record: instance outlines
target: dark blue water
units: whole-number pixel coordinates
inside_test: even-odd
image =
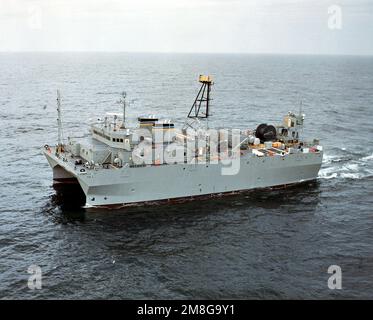
[[[0,137],[1,155],[0,178],[0,298],[306,298],[373,298],[373,57],[227,55],[115,54],[110,53],[28,54],[0,54]],[[258,123],[281,121],[283,114],[290,110],[297,111],[301,100],[306,117],[305,136],[320,138],[325,150],[325,159],[317,181],[283,190],[252,192],[237,196],[176,205],[87,211],[79,207],[79,200],[71,196],[61,198],[52,187],[51,171],[40,150],[43,145],[55,143],[57,137],[55,100],[57,88],[62,91],[65,133],[80,136],[87,133],[89,119],[120,108],[114,103],[123,89],[133,102],[128,111],[132,119],[141,114],[151,113],[172,118],[181,123],[189,110],[198,89],[197,76],[202,73],[213,74],[215,81],[211,125],[253,129]],[[328,267],[334,264],[342,268],[343,290],[330,290],[327,285]],[[34,263],[42,268],[42,289],[32,291],[27,287],[28,267]]]

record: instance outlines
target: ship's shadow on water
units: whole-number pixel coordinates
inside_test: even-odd
[[[116,220],[119,218],[129,220],[133,220],[147,218],[153,222],[165,220],[167,216],[181,216],[192,217],[196,215],[204,215],[217,214],[220,212],[228,212],[232,209],[238,209],[241,207],[253,211],[257,209],[269,210],[274,210],[278,209],[278,213],[288,213],[289,211],[283,208],[296,207],[300,206],[308,211],[314,210],[319,202],[320,188],[320,182],[317,180],[275,189],[259,189],[226,196],[203,199],[197,199],[180,203],[164,204],[166,203],[155,203],[151,205],[142,205],[123,207],[118,209],[98,208],[84,208],[85,200],[85,196],[81,189],[77,186],[66,188],[55,188],[55,194],[52,195],[45,207],[47,212],[53,216],[56,223],[65,223],[77,221],[84,221],[91,219],[97,219],[104,222],[108,222],[112,219]]]

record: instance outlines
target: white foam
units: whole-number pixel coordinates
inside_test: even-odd
[[[364,161],[361,159],[357,161],[352,161],[342,166],[340,165],[334,165],[323,168],[319,171],[318,177],[321,179],[331,179],[335,178],[348,179],[361,179],[372,175],[372,171],[367,169],[364,170],[362,167],[364,166]],[[368,158],[373,160],[373,156]],[[364,157],[367,158],[369,157]]]
[[[338,176],[336,172],[335,171],[334,173],[335,169],[334,167],[328,167],[330,168],[326,168],[320,169],[318,176],[320,178],[327,179],[336,178]]]
[[[319,172],[319,178],[322,179],[330,179],[337,178],[338,176],[338,174],[337,173],[333,173],[329,175],[324,174],[321,172]]]
[[[365,162],[366,161],[373,160],[373,153],[372,155],[361,158],[361,160]]]
[[[324,154],[323,159],[323,163],[330,163],[334,160],[338,158],[338,156],[334,155],[330,155]]]
[[[357,163],[350,163],[352,164],[348,164],[342,167],[342,170],[353,171],[359,171],[359,167]]]
[[[341,178],[356,179],[361,179],[363,176],[359,173],[341,173],[340,176]]]

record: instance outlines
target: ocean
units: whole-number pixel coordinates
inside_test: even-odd
[[[0,137],[1,155],[0,178],[0,299],[10,299],[293,299],[373,298],[373,57],[284,55],[99,53],[0,53]],[[198,74],[211,74],[214,79],[210,126],[254,129],[260,122],[277,123],[289,110],[298,111],[301,103],[305,117],[304,137],[320,139],[326,153],[317,181],[279,190],[259,190],[224,198],[190,202],[182,204],[124,208],[118,210],[84,209],[73,194],[61,199],[52,186],[52,172],[41,152],[43,145],[57,143],[56,89],[61,90],[64,131],[65,137],[87,135],[89,121],[109,111],[121,111],[117,101],[124,90],[131,103],[127,109],[130,122],[139,115],[152,113],[183,123],[199,89]],[[342,289],[330,290],[328,285],[330,265],[340,266],[342,273]],[[30,290],[28,268],[33,265],[39,266],[42,273],[42,289]]]

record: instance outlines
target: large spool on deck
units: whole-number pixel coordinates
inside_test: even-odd
[[[276,140],[277,135],[277,131],[275,127],[273,125],[261,124],[257,127],[255,134],[255,136],[261,140],[261,142],[272,141]]]

